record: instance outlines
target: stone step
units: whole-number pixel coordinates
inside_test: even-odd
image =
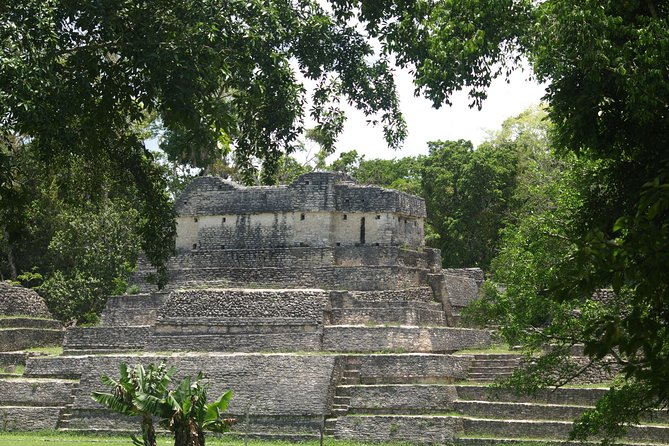
[[[568,441],[548,438],[530,439],[526,438],[520,439],[516,438],[488,437],[467,436],[467,437],[456,438],[453,442],[454,445],[461,446],[498,446],[507,445],[512,446],[516,445],[521,446],[601,446],[601,441],[596,440],[583,442],[577,441]],[[631,442],[618,440],[615,446],[656,446],[658,443],[638,442]]]
[[[381,327],[376,326],[372,327],[341,325],[325,325],[323,331],[322,349],[326,351],[339,352],[368,352],[391,351],[430,353],[448,352],[467,347],[481,347],[489,345],[491,340],[489,331],[485,330],[443,327],[419,327],[415,326]]]
[[[382,291],[354,291],[342,292],[334,291],[330,293],[330,300],[332,308],[353,308],[362,306],[370,308],[376,306],[381,306],[388,303],[398,306],[414,306],[418,304],[434,304],[432,293],[430,287],[415,287],[410,289],[398,289]]]
[[[572,421],[591,406],[571,406],[550,404],[530,403],[502,402],[476,401],[454,401],[454,410],[468,416],[480,418],[499,419],[544,420],[559,420]]]
[[[66,330],[65,337],[63,342],[64,354],[69,354],[80,351],[97,351],[106,352],[130,350],[140,350],[144,348],[152,330],[150,326],[121,326],[109,327],[97,326],[95,327],[76,327]]]
[[[213,352],[256,352],[261,351],[265,352],[274,351],[315,351],[320,350],[321,342],[321,334],[317,332],[306,333],[302,332],[284,332],[280,333],[252,334],[235,334],[223,335],[219,334],[203,335],[153,336],[146,347],[146,351],[175,351],[202,352],[206,351]]]
[[[427,384],[381,384],[377,385],[364,385],[341,388],[341,392],[350,398],[350,413],[363,414],[378,414],[382,413],[393,414],[418,414],[450,412],[454,410],[454,402],[457,398],[455,387],[451,385]]]
[[[527,420],[509,420],[487,419],[462,417],[465,435],[486,436],[499,436],[509,438],[542,438],[567,439],[574,423],[565,421]],[[655,443],[669,443],[669,425],[642,425],[628,427],[627,440]]]
[[[0,328],[0,346],[4,346],[3,350],[14,351],[22,350],[35,347],[41,347],[62,345],[63,340],[64,330],[61,328],[54,329],[48,328]]]
[[[375,309],[361,308],[359,309],[333,309],[326,312],[325,319],[328,324],[335,325],[385,325],[390,324],[413,325],[419,326],[424,325],[446,325],[445,316],[441,309],[437,310],[397,308]]]
[[[12,352],[0,352],[0,368],[4,368],[8,366],[25,366],[26,361],[28,356],[28,353],[24,351],[16,351]]]
[[[519,359],[497,359],[481,360],[473,359],[471,362],[472,367],[518,367],[521,362]]]
[[[29,328],[48,329],[62,331],[63,327],[62,322],[57,320],[16,316],[3,316],[0,320],[0,328]]]
[[[343,377],[341,380],[341,385],[348,386],[356,385],[360,384],[360,377]]]
[[[351,377],[356,378],[360,376],[360,371],[357,369],[345,369],[343,373],[343,377]]]
[[[344,408],[338,409],[333,408],[331,411],[331,415],[338,418],[344,416],[348,413],[348,408]]]
[[[367,415],[361,416],[355,415],[343,417],[338,419],[335,431],[335,438],[340,439],[360,441],[367,443],[374,442],[399,443],[406,442],[413,444],[447,444],[463,433],[462,422],[458,417],[435,415]]]
[[[469,366],[468,360],[447,355],[435,354],[414,353],[412,354],[374,354],[361,356],[360,370],[361,374],[361,383],[366,385],[379,384],[447,384],[466,379],[466,372]]]
[[[346,363],[348,367],[356,369],[359,369],[360,364],[362,363],[362,359],[360,356],[356,356],[348,355],[350,356],[346,356]]]
[[[497,374],[499,373],[510,374],[518,368],[514,366],[479,366],[475,363],[469,368],[469,373],[486,374],[484,373],[491,374]]]
[[[24,377],[6,378],[0,378],[0,405],[11,406],[55,406],[62,407],[65,403],[71,399],[72,391],[76,388],[77,382],[72,380],[48,378],[30,378]]]
[[[477,353],[466,356],[473,356],[477,360],[519,360],[523,357],[521,355],[513,353],[501,353],[497,354],[491,353]]]
[[[583,406],[555,404],[545,404],[534,402],[501,402],[479,401],[467,401],[459,400],[454,402],[454,409],[459,412],[465,415],[479,418],[500,419],[550,420],[557,420],[572,421],[581,415],[584,411],[593,407],[590,405]],[[669,412],[665,410],[656,410],[650,415],[642,418],[642,422],[648,424],[669,424]]]
[[[498,379],[507,378],[512,376],[512,372],[483,372],[479,373],[468,373],[468,379],[475,382],[486,382],[493,381]]]
[[[493,401],[520,402],[551,404],[560,404],[582,406],[592,406],[609,390],[604,388],[570,388],[548,389],[540,390],[534,396],[518,395],[512,390],[508,389],[501,389],[483,385],[457,385],[456,390],[460,400]]]
[[[56,429],[60,413],[60,407],[30,406],[18,406],[2,405],[0,408],[0,430],[5,431],[27,431],[54,430]]]
[[[347,405],[347,407],[350,403],[351,398],[348,396],[344,396],[335,394],[333,401],[334,406],[335,405]]]

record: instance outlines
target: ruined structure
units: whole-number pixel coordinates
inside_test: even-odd
[[[571,427],[567,421],[601,395],[588,389],[571,389],[544,395],[532,407],[510,394],[497,401],[484,383],[495,377],[507,375],[519,362],[517,355],[456,354],[462,348],[480,348],[490,345],[490,332],[459,327],[460,309],[475,297],[483,276],[479,270],[442,270],[439,251],[426,248],[423,241],[424,203],[420,198],[378,187],[357,185],[346,175],[326,172],[305,174],[288,186],[246,188],[215,177],[196,178],[176,203],[178,231],[177,254],[168,264],[169,286],[158,292],[149,283],[150,268],[142,264],[133,279],[143,294],[110,297],[99,326],[67,329],[63,356],[27,359],[26,375],[0,403],[0,415],[7,429],[45,428],[122,433],[137,430],[137,421],[110,413],[89,398],[92,391],[100,389],[99,374],[116,374],[119,362],[146,363],[165,360],[185,374],[206,373],[214,395],[230,387],[235,393],[229,412],[243,421],[236,428],[252,435],[296,439],[333,435],[338,438],[426,443],[494,444],[494,438],[564,438]],[[648,443],[669,443],[667,426],[638,426],[631,435]],[[39,412],[40,424],[25,423],[32,409],[26,386],[33,386],[50,408]],[[6,410],[12,403],[22,410]]]
[[[64,332],[62,324],[58,321],[54,320],[41,296],[31,290],[5,282],[0,282],[0,352],[13,352],[32,347],[42,347],[62,344]],[[13,364],[4,364],[0,356],[0,367]]]

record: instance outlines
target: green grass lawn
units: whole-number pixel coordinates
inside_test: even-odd
[[[120,446],[132,446],[132,440],[128,437],[87,436],[54,432],[24,433],[10,433],[0,432],[0,446]],[[226,438],[222,439],[209,436],[205,439],[207,446],[244,446],[244,440],[235,438]],[[297,444],[280,441],[269,441],[249,440],[248,446],[294,446]],[[326,438],[323,446],[366,446],[362,442],[342,441]],[[159,437],[157,446],[171,446],[175,443],[170,437]],[[299,446],[319,446],[319,441],[300,442]]]

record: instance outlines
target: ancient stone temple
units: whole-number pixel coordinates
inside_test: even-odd
[[[197,177],[177,201],[177,254],[168,262],[169,285],[160,291],[148,283],[152,270],[142,263],[133,279],[141,294],[110,297],[99,326],[67,329],[62,356],[27,358],[23,385],[13,384],[10,401],[0,401],[5,429],[26,429],[21,422],[32,411],[43,420],[36,428],[122,433],[138,429],[137,421],[111,413],[90,399],[91,391],[101,389],[99,374],[116,374],[120,361],[132,364],[164,361],[179,368],[180,374],[206,373],[214,395],[231,388],[236,393],[230,406],[231,415],[244,421],[236,426],[238,434],[294,439],[315,438],[322,434],[351,439],[427,443],[494,444],[492,439],[565,438],[570,427],[569,418],[602,394],[591,389],[570,389],[545,395],[531,406],[508,393],[501,401],[486,386],[491,378],[508,375],[520,360],[513,354],[457,354],[460,349],[484,348],[490,344],[490,332],[460,327],[460,309],[475,298],[483,276],[479,270],[443,270],[439,251],[424,247],[425,205],[420,198],[383,188],[359,185],[344,174],[322,172],[305,174],[288,186],[243,187],[219,178]],[[640,426],[632,433],[645,442],[663,443],[669,427]],[[33,386],[52,409],[48,415],[28,396],[27,386]],[[21,417],[5,407],[21,405]]]

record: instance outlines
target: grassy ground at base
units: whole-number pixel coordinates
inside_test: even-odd
[[[14,433],[0,432],[0,446],[132,446],[132,440],[128,437],[121,437],[82,435],[48,431],[50,432],[24,433]],[[320,446],[319,441],[310,441],[298,443],[291,443],[284,441],[278,441],[248,440],[248,446],[296,446]],[[228,437],[224,438],[217,438],[209,435],[206,439],[207,446],[244,446],[244,439]],[[323,446],[368,446],[369,444],[351,441],[336,440],[325,437]],[[171,446],[175,443],[172,438],[160,436],[158,440],[158,446]],[[384,445],[386,446],[399,446],[399,443]],[[385,446],[378,444],[374,446]]]

